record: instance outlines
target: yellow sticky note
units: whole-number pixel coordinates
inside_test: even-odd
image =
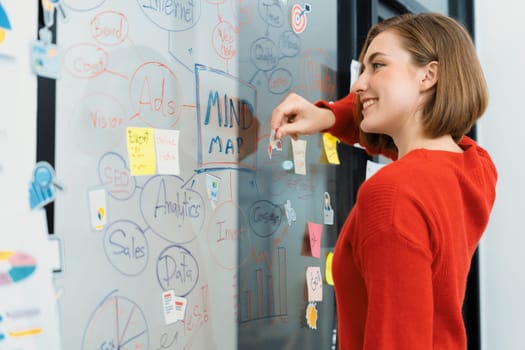
[[[332,267],[333,253],[331,252],[330,251],[327,255],[326,259],[325,268],[325,275],[326,283],[333,286],[334,284],[332,273]]]
[[[323,140],[324,150],[329,163],[331,164],[335,164],[339,165],[341,163],[340,162],[337,151],[337,144],[339,141],[338,139],[329,133],[323,133]]]
[[[126,129],[127,139],[127,144],[131,175],[133,176],[140,175],[152,175],[156,173],[156,158],[155,147],[154,132],[153,128],[147,128],[129,127]]]

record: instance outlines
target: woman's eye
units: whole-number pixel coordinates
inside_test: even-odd
[[[384,66],[384,64],[380,63],[372,63],[372,65],[371,65],[373,70],[376,70]]]

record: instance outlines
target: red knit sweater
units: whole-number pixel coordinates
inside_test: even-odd
[[[371,349],[421,350],[434,349],[453,350],[466,348],[466,334],[462,317],[462,307],[471,259],[488,221],[495,198],[496,169],[488,154],[471,139],[464,137],[460,142],[463,153],[417,149],[384,167],[362,185],[359,190],[356,203],[343,226],[334,251],[333,268],[339,325],[339,346],[340,350]],[[336,116],[336,123],[330,132],[349,143],[357,142],[357,127],[352,115],[354,98],[348,97],[334,104],[318,103],[333,110]]]

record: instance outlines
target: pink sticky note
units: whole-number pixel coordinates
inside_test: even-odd
[[[308,227],[310,239],[310,246],[311,252],[313,257],[320,258],[321,239],[322,233],[322,225],[316,223],[308,222]]]
[[[306,272],[306,278],[308,290],[308,302],[318,301],[319,302],[323,300],[323,282],[320,267],[308,266]]]

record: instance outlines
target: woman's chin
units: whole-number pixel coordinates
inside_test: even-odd
[[[375,127],[366,121],[366,119],[361,122],[360,127],[361,130],[366,133],[381,133]]]

